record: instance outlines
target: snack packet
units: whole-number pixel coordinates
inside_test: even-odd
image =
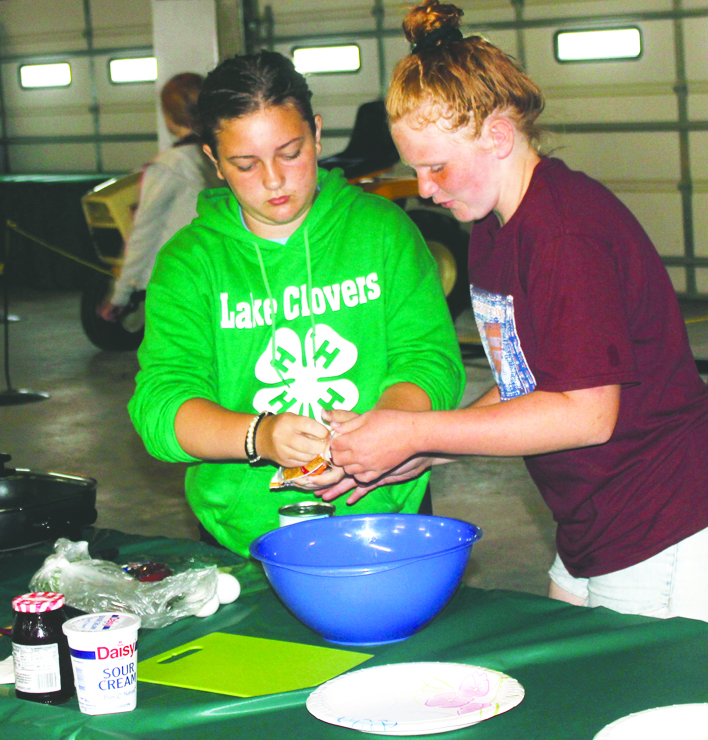
[[[289,487],[296,486],[305,479],[314,477],[321,474],[331,467],[331,462],[321,455],[319,455],[305,465],[291,468],[285,468],[281,467],[277,470],[270,483],[270,490],[275,490]]]

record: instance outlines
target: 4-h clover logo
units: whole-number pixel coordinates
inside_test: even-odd
[[[269,386],[256,392],[253,403],[254,408],[278,413],[287,411],[320,419],[322,410],[333,408],[353,409],[359,398],[359,392],[354,382],[340,377],[355,365],[358,354],[356,346],[342,337],[328,325],[318,324],[309,330],[303,341],[291,328],[280,328],[275,333],[275,357],[273,351],[273,339],[256,363],[255,373],[258,380]]]

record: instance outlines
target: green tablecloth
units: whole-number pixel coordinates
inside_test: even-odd
[[[416,661],[464,662],[502,671],[517,679],[526,689],[525,699],[515,709],[466,729],[445,733],[445,738],[484,740],[590,740],[607,724],[627,714],[657,706],[708,701],[708,624],[686,619],[659,620],[621,615],[602,609],[578,608],[533,595],[461,587],[445,610],[421,632],[401,643],[360,649],[375,656],[359,667]],[[0,734],[4,740],[26,739],[106,740],[110,738],[179,739],[319,740],[364,737],[355,731],[326,724],[311,716],[304,706],[311,689],[246,699],[138,682],[138,708],[131,713],[90,717],[79,712],[76,698],[59,707],[46,707],[15,699],[12,686],[0,687]],[[140,661],[214,631],[331,646],[292,617],[262,580],[256,568],[250,565],[241,573],[246,591],[234,604],[222,606],[216,614],[206,619],[188,618],[159,630],[141,630],[138,644]],[[119,547],[118,562],[129,562],[136,553],[186,555],[195,551],[239,559],[198,543],[181,540],[145,539],[92,529],[86,534],[95,549]],[[12,616],[10,599],[27,590],[27,582],[52,548],[36,549],[0,554],[0,624],[9,626]],[[0,660],[11,653],[10,639],[0,637]]]

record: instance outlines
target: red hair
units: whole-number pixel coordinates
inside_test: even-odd
[[[479,135],[484,120],[494,111],[502,112],[510,117],[521,132],[532,142],[538,141],[540,134],[536,121],[544,107],[543,95],[514,59],[480,36],[474,35],[467,38],[443,38],[435,45],[425,44],[425,37],[442,28],[458,29],[463,11],[453,5],[442,5],[436,0],[428,0],[424,4],[412,9],[404,19],[403,28],[408,41],[420,47],[402,59],[395,67],[386,103],[390,122],[394,123],[405,116],[410,116],[422,126],[443,120],[446,126],[454,131],[473,123],[475,137]]]
[[[195,130],[197,123],[197,102],[204,78],[196,73],[185,72],[172,77],[163,87],[160,95],[162,108],[166,115],[177,125]]]

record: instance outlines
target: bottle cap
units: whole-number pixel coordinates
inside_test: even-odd
[[[65,602],[65,598],[63,594],[52,592],[35,592],[22,595],[15,598],[12,602],[12,606],[15,611],[23,613],[38,613],[55,610],[64,606]]]

